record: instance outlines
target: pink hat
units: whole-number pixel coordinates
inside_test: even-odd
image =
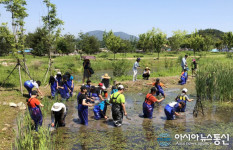
[[[194,62],[195,60],[196,59],[191,60]]]

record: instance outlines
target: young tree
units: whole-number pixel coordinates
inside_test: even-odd
[[[103,39],[107,48],[114,53],[114,61],[115,59],[115,55],[118,51],[119,52],[120,49],[122,45],[122,39],[119,37],[114,35],[112,31],[112,30],[109,32],[108,33],[104,32],[103,37]]]
[[[229,53],[229,49],[230,51],[233,46],[233,33],[232,32],[228,32],[224,34],[223,39],[223,43],[227,48]]]
[[[210,36],[206,35],[208,36],[204,36],[203,41],[203,51],[207,51],[206,52],[212,49],[214,44],[214,41],[213,40]]]
[[[160,53],[162,48],[167,41],[166,34],[161,31],[161,30],[153,28],[151,32],[150,30],[151,36],[151,42],[153,46],[153,47],[158,54],[158,60],[159,58],[159,53]]]
[[[45,78],[46,79],[48,71],[50,70],[50,75],[52,75],[52,71],[51,67],[52,63],[51,56],[52,47],[55,47],[55,41],[60,32],[60,28],[58,28],[58,26],[63,25],[63,21],[56,17],[57,15],[56,8],[55,4],[50,3],[50,0],[43,0],[43,1],[46,5],[48,9],[48,15],[46,16],[42,16],[42,19],[44,23],[44,27],[47,31],[48,32],[48,36],[46,37],[48,42],[48,46],[49,66],[47,71],[45,75]]]
[[[184,30],[185,31],[178,30],[177,31],[173,31],[173,36],[169,39],[169,43],[171,47],[171,49],[177,52],[178,52],[178,50],[183,43],[184,45],[185,35],[188,33]]]
[[[79,33],[79,38],[80,38],[78,42],[79,48],[83,50],[82,51],[86,53],[87,54],[93,54],[99,52],[100,44],[98,40],[95,36],[90,36],[87,34]]]
[[[148,50],[152,50],[152,48],[151,37],[150,32],[148,32],[146,33],[140,34],[139,36],[139,40],[137,44],[137,48],[144,50],[142,51],[145,52]]]
[[[204,40],[202,36],[197,33],[197,31],[195,31],[195,32],[190,35],[192,36],[188,39],[189,45],[190,43],[190,48],[192,48],[194,53],[194,57],[196,52],[197,51],[201,49],[201,45],[202,45]]]

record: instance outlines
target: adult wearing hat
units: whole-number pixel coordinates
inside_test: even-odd
[[[124,90],[124,86],[123,85],[119,85],[118,88],[118,92],[112,94],[110,99],[110,103],[112,103],[112,115],[113,121],[115,126],[118,127],[122,125],[123,119],[123,113],[126,117],[127,115],[127,114],[125,106],[125,96],[123,94]]]
[[[143,79],[148,80],[149,80],[150,75],[150,71],[149,67],[146,67],[144,71],[142,77],[143,75]]]
[[[195,99],[188,99],[190,98],[186,95],[188,91],[186,88],[183,88],[182,91],[182,93],[176,97],[176,101],[179,102],[184,102],[184,104],[185,104],[183,108],[178,111],[182,112],[185,112],[186,106],[187,101],[190,102],[194,100]]]
[[[152,87],[151,90],[151,92],[146,95],[145,100],[143,104],[143,114],[144,118],[148,118],[152,119],[153,111],[154,107],[154,103],[156,102],[160,102],[164,100],[164,97],[159,100],[155,97],[154,98],[155,93],[156,95],[157,89],[156,87]]]
[[[136,81],[137,79],[137,68],[141,67],[140,66],[139,63],[141,59],[139,58],[137,58],[136,61],[133,66],[133,81]]]
[[[56,126],[54,127],[61,127],[65,126],[65,119],[67,112],[67,110],[65,104],[57,102],[55,103],[54,103],[51,109],[51,123],[52,121],[51,125],[52,127]]]
[[[110,79],[111,77],[106,73],[102,76],[102,80],[101,83],[103,83],[106,88],[109,88]]]
[[[85,92],[86,94],[87,90],[86,86],[83,86],[79,89],[81,89],[81,93],[79,94],[77,98],[78,106],[78,114],[80,121],[81,124],[88,125],[88,106],[90,106],[90,107],[94,105],[92,103],[91,105],[88,101],[87,103],[87,98]]]
[[[27,103],[29,111],[31,117],[34,122],[35,126],[35,130],[38,131],[38,126],[42,126],[43,118],[40,108],[40,106],[43,107],[44,105],[40,103],[41,102],[37,99],[38,93],[38,92],[34,90],[34,91],[31,92],[31,96],[27,101]]]

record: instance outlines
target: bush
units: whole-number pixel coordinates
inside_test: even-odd
[[[105,53],[100,54],[99,57],[102,58],[108,58],[109,56],[109,54],[105,52]]]
[[[232,53],[230,53],[228,52],[226,56],[226,58],[232,59]]]
[[[127,68],[129,67],[129,62],[128,64],[127,60],[125,60],[121,59],[123,60],[118,60],[113,62],[112,64],[113,68],[113,75],[117,77],[119,77],[123,75],[126,75]]]

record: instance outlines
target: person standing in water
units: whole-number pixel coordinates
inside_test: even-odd
[[[34,122],[35,126],[35,130],[38,131],[38,127],[41,126],[42,126],[43,118],[42,113],[40,107],[40,106],[43,107],[44,105],[40,103],[41,102],[37,99],[38,93],[38,92],[34,90],[34,91],[31,92],[31,98],[28,99],[27,102],[29,112],[31,117]]]
[[[151,92],[146,95],[145,100],[143,104],[143,115],[144,113],[143,117],[145,118],[149,118],[152,119],[153,111],[154,107],[154,103],[156,102],[160,102],[164,100],[164,97],[159,100],[155,97],[153,96],[156,94],[157,90],[155,87],[152,87],[151,90]]]
[[[119,85],[118,88],[118,92],[112,94],[110,99],[110,103],[112,103],[112,116],[114,124],[116,127],[120,127],[122,125],[123,119],[123,113],[126,117],[127,115],[127,114],[125,106],[125,96],[123,94],[124,90],[124,86],[123,85]]]
[[[86,86],[83,86],[79,89],[81,89],[81,93],[79,94],[77,98],[78,104],[78,114],[80,121],[81,124],[88,125],[88,106],[92,107],[93,106],[95,105],[89,103],[88,101],[87,103],[87,99],[86,94],[87,90]]]

